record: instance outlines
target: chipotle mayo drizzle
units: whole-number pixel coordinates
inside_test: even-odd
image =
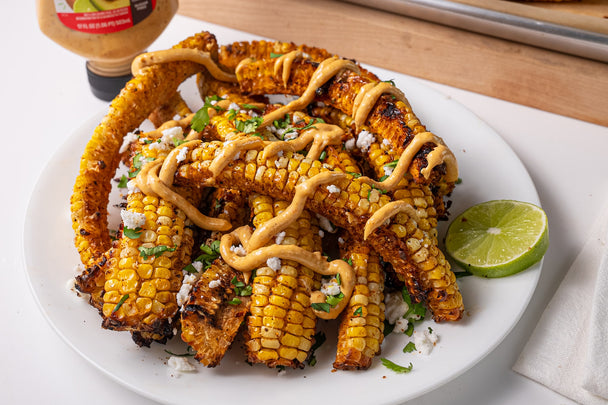
[[[324,84],[336,74],[345,69],[359,73],[359,69],[355,63],[349,60],[341,59],[335,56],[327,59],[320,63],[312,76],[310,81],[304,93],[298,98],[264,116],[264,119],[260,126],[267,126],[275,120],[281,119],[287,113],[305,108],[314,99],[316,90]]]
[[[352,116],[355,123],[356,130],[358,130],[365,122],[374,105],[382,94],[389,94],[394,96],[398,100],[407,103],[407,100],[403,92],[394,86],[387,82],[372,82],[363,86],[358,93],[353,103],[352,112]]]
[[[368,219],[364,228],[364,241],[376,229],[397,214],[401,212],[406,213],[411,219],[418,220],[419,218],[415,209],[412,205],[403,201],[399,200],[397,201],[393,201],[383,206]]]
[[[421,173],[428,179],[433,168],[445,162],[446,164],[446,181],[456,181],[458,177],[458,172],[456,160],[453,154],[444,144],[442,139],[429,132],[424,132],[417,135],[406,147],[399,158],[398,162],[391,175],[382,182],[376,181],[366,176],[361,177],[359,180],[380,189],[387,191],[394,190],[405,175],[413,159],[423,145],[427,143],[433,143],[437,146],[438,154],[429,153],[426,158],[427,162],[427,166]]]
[[[292,64],[296,58],[302,56],[302,51],[295,50],[283,55],[282,55],[275,60],[274,69],[274,74],[276,77],[281,70],[281,75],[284,85],[287,86],[291,71]]]
[[[173,48],[164,50],[141,54],[134,59],[131,66],[131,70],[133,75],[141,74],[142,69],[153,65],[178,61],[191,61],[203,65],[213,77],[219,80],[229,82],[237,82],[236,75],[224,71],[217,65],[208,52],[201,51],[197,49],[187,48]]]

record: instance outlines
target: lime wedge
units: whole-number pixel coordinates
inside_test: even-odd
[[[445,241],[446,251],[462,268],[477,276],[493,278],[508,276],[519,272],[529,267],[540,260],[546,252],[549,243],[548,232],[548,221],[545,212],[537,206],[529,203],[510,200],[495,200],[482,203],[469,208],[453,220],[448,229]]]

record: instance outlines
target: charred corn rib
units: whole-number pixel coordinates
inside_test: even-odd
[[[270,42],[262,40],[261,41],[241,42],[236,42],[225,46],[221,46],[218,57],[220,63],[232,71],[236,69],[238,64],[244,59],[248,58],[255,59],[269,59],[295,50],[299,50],[307,54],[311,59],[319,62],[331,56],[331,54],[323,49],[302,45],[298,46],[293,43],[279,42]]]
[[[124,136],[139,125],[158,105],[162,104],[174,94],[179,84],[185,79],[200,70],[199,66],[193,63],[174,63],[163,68],[156,66],[147,69],[144,75],[134,77],[112,102],[109,112],[96,129],[86,147],[80,162],[80,170],[74,186],[71,202],[72,225],[75,235],[75,245],[81,258],[82,263],[86,266],[94,265],[111,246],[111,242],[107,225],[107,211],[108,197],[111,189],[110,180],[114,174],[120,160],[119,150]],[[214,35],[207,33],[202,33],[187,39],[176,47],[190,47],[205,50],[217,56],[217,46]]]
[[[418,221],[403,213],[396,215],[389,223],[376,229],[369,240],[373,248],[401,274],[411,296],[418,301],[426,301],[436,320],[458,320],[462,315],[463,309],[461,296],[453,274],[444,269],[448,264],[436,244],[436,230],[430,228],[427,238],[421,224],[427,224],[429,216],[434,217],[432,204],[427,204],[427,210],[417,210]],[[209,168],[218,150],[224,145],[219,141],[202,144],[191,152],[182,166],[178,170],[176,177],[177,182],[214,183],[221,186],[228,186],[251,192],[267,194],[277,199],[289,201],[293,198],[295,187],[299,182],[331,169],[318,160],[312,160],[295,153],[279,159],[275,155],[264,159],[260,151],[254,149],[241,153],[239,159],[233,159],[214,180]],[[307,208],[328,217],[333,223],[345,228],[354,235],[363,238],[362,231],[368,219],[383,206],[394,200],[349,174],[334,184],[340,192],[331,192],[325,187],[317,188],[313,196],[307,200]],[[435,273],[441,273],[442,277],[435,280]],[[421,272],[428,269],[432,272],[426,274]],[[424,196],[411,195],[415,198]],[[443,269],[436,272],[432,269]]]
[[[338,334],[338,341],[336,359],[333,365],[335,369],[350,370],[366,369],[370,367],[374,356],[380,352],[380,346],[383,340],[384,320],[384,299],[383,295],[384,279],[384,274],[379,262],[379,256],[365,243],[348,239],[340,245],[341,255],[345,260],[351,261],[357,277],[357,283],[349,304],[342,314]]]
[[[195,358],[205,366],[214,367],[218,365],[235,337],[248,312],[250,297],[245,293],[237,294],[237,283],[243,283],[242,274],[233,270],[219,256],[195,283],[181,311],[182,340],[191,346],[196,352]],[[249,217],[246,198],[238,191],[232,191],[224,189],[217,189],[211,196],[209,200],[209,209],[213,216],[228,220],[236,227],[246,223]],[[207,242],[207,247],[222,236],[216,231],[212,232]]]
[[[219,258],[199,278],[193,288],[188,299],[181,312],[182,340],[193,348],[196,352],[195,358],[202,364],[209,367],[217,366],[232,343],[248,311],[250,297],[235,294],[236,283],[243,283],[242,273],[235,271]]]
[[[253,363],[263,363],[270,367],[282,366],[295,368],[303,366],[311,348],[316,325],[316,317],[310,305],[310,297],[313,287],[315,276],[312,270],[292,261],[277,259],[277,262],[257,269],[252,288],[251,314],[248,319],[248,339],[246,343],[249,361]],[[277,244],[295,244],[310,251],[321,251],[321,242],[315,218],[305,211],[299,219],[291,225],[278,237]],[[269,196],[253,195],[250,200],[253,217],[253,226],[258,227],[284,210],[290,204],[285,201],[274,201]]]
[[[127,194],[126,210],[121,213],[124,223],[124,227],[110,252],[107,265],[104,269],[105,281],[103,288],[101,311],[104,319],[101,326],[115,330],[126,330],[132,332],[136,343],[147,345],[153,340],[163,342],[174,335],[172,323],[177,313],[176,295],[182,284],[182,270],[190,261],[193,242],[193,236],[189,221],[183,212],[171,203],[155,196],[147,195],[136,189]],[[170,149],[159,148],[156,142],[141,145],[139,141],[134,147],[141,147],[141,151],[133,157],[134,163],[131,172],[138,170],[149,161],[166,156]],[[196,205],[200,200],[202,191],[196,188],[182,187],[177,190]]]

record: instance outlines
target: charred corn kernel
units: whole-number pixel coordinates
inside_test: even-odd
[[[253,280],[251,303],[251,314],[248,319],[247,324],[249,335],[247,346],[249,361],[263,363],[271,367],[279,366],[300,367],[307,356],[311,346],[310,339],[316,326],[315,318],[310,305],[310,297],[313,273],[309,271],[303,271],[299,264],[286,260],[281,260],[281,268],[275,271],[266,266],[257,269],[256,276]],[[320,246],[314,246],[317,241],[312,235],[316,234],[319,243],[317,221],[306,212],[300,220],[296,221],[285,229],[281,244],[294,244],[311,250],[315,248],[320,251]],[[275,201],[268,197],[255,195],[250,198],[250,207],[253,214],[252,223],[257,227],[272,219],[286,208],[290,203],[283,201]],[[259,333],[256,328],[260,328]]]

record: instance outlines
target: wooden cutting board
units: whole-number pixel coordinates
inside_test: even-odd
[[[559,114],[603,125],[608,126],[608,64],[526,45],[339,1],[319,0],[267,0],[260,2],[241,0],[224,0],[220,3],[209,0],[180,0],[179,13],[213,23],[271,38],[322,47],[342,56],[403,73]],[[514,121],[512,125],[521,126],[526,124]]]

